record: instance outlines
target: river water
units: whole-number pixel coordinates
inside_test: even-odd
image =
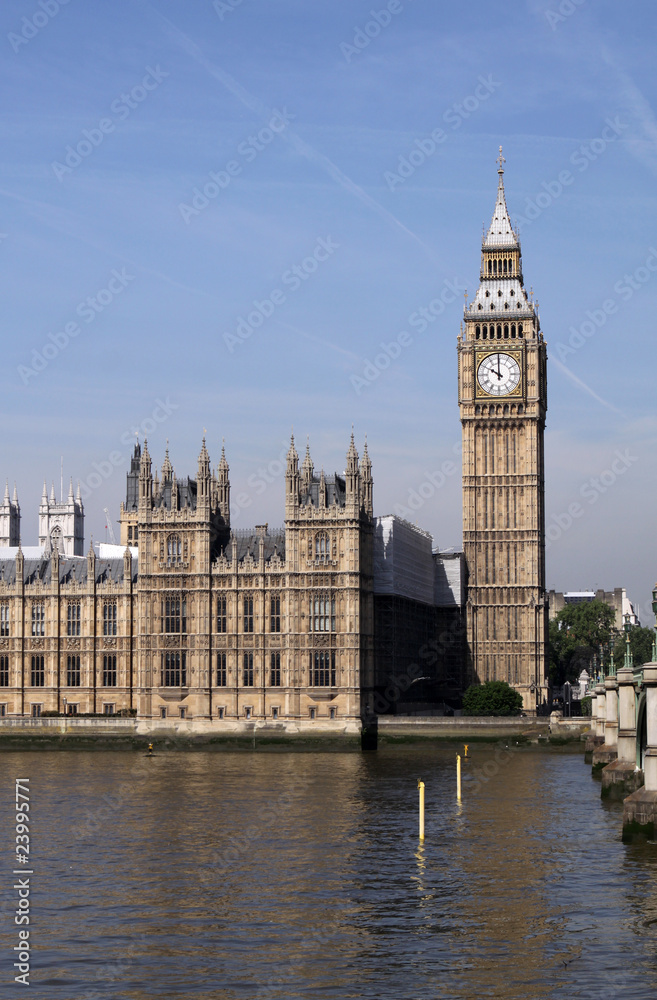
[[[162,752],[150,760],[140,751],[5,752],[1,753],[2,937],[0,996],[16,996],[11,948],[15,944],[13,871],[14,778],[30,777],[32,856],[30,941],[33,948],[29,997],[75,1000],[203,997],[213,1000],[392,998],[399,1000],[433,998],[529,1000],[576,997],[633,1000],[657,998],[657,845],[625,846],[620,842],[621,812],[600,802],[600,790],[582,756],[477,744],[464,771],[462,806],[455,798],[455,746],[387,745],[374,754],[284,751]],[[417,833],[418,777],[426,781],[426,839],[420,846]]]

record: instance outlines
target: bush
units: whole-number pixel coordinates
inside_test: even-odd
[[[511,716],[520,714],[523,704],[522,696],[512,688],[505,681],[488,681],[483,684],[471,685],[464,694],[463,701],[463,714],[471,716]]]

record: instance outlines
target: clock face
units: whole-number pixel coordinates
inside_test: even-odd
[[[501,353],[495,353],[485,357],[478,367],[477,378],[479,385],[486,393],[496,396],[508,395],[516,389],[520,381],[520,368],[517,360],[509,354]]]

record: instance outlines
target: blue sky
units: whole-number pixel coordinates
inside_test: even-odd
[[[457,401],[456,348],[464,291],[477,288],[482,222],[490,222],[495,198],[497,146],[504,145],[508,209],[521,226],[525,279],[538,300],[550,359],[546,456],[549,588],[626,587],[649,624],[648,602],[657,571],[654,535],[656,452],[654,316],[657,308],[657,134],[654,57],[657,12],[650,2],[520,0],[512,4],[325,0],[228,0],[221,2],[4,0],[0,13],[4,91],[0,237],[4,337],[2,477],[18,483],[25,544],[35,544],[42,478],[59,482],[60,465],[86,488],[86,534],[105,539],[104,506],[117,518],[134,430],[147,431],[154,462],[160,466],[167,437],[177,475],[194,474],[204,427],[213,463],[226,439],[236,526],[283,521],[281,458],[293,426],[300,451],[309,439],[315,467],[342,471],[352,423],[360,451],[366,435],[374,471],[376,514],[404,511],[446,548],[461,548],[460,424]],[[446,307],[423,334],[408,325],[412,314],[438,297]]]

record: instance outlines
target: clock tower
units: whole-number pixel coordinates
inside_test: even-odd
[[[540,328],[538,305],[524,289],[520,241],[510,222],[504,191],[504,160],[500,146],[498,191],[492,222],[482,242],[480,284],[473,301],[466,305],[458,346],[459,405],[462,425],[464,550],[468,569],[467,625],[470,681],[505,680],[522,694],[525,710],[534,710],[547,695],[547,605],[545,584],[544,430],[547,405],[546,348]]]

